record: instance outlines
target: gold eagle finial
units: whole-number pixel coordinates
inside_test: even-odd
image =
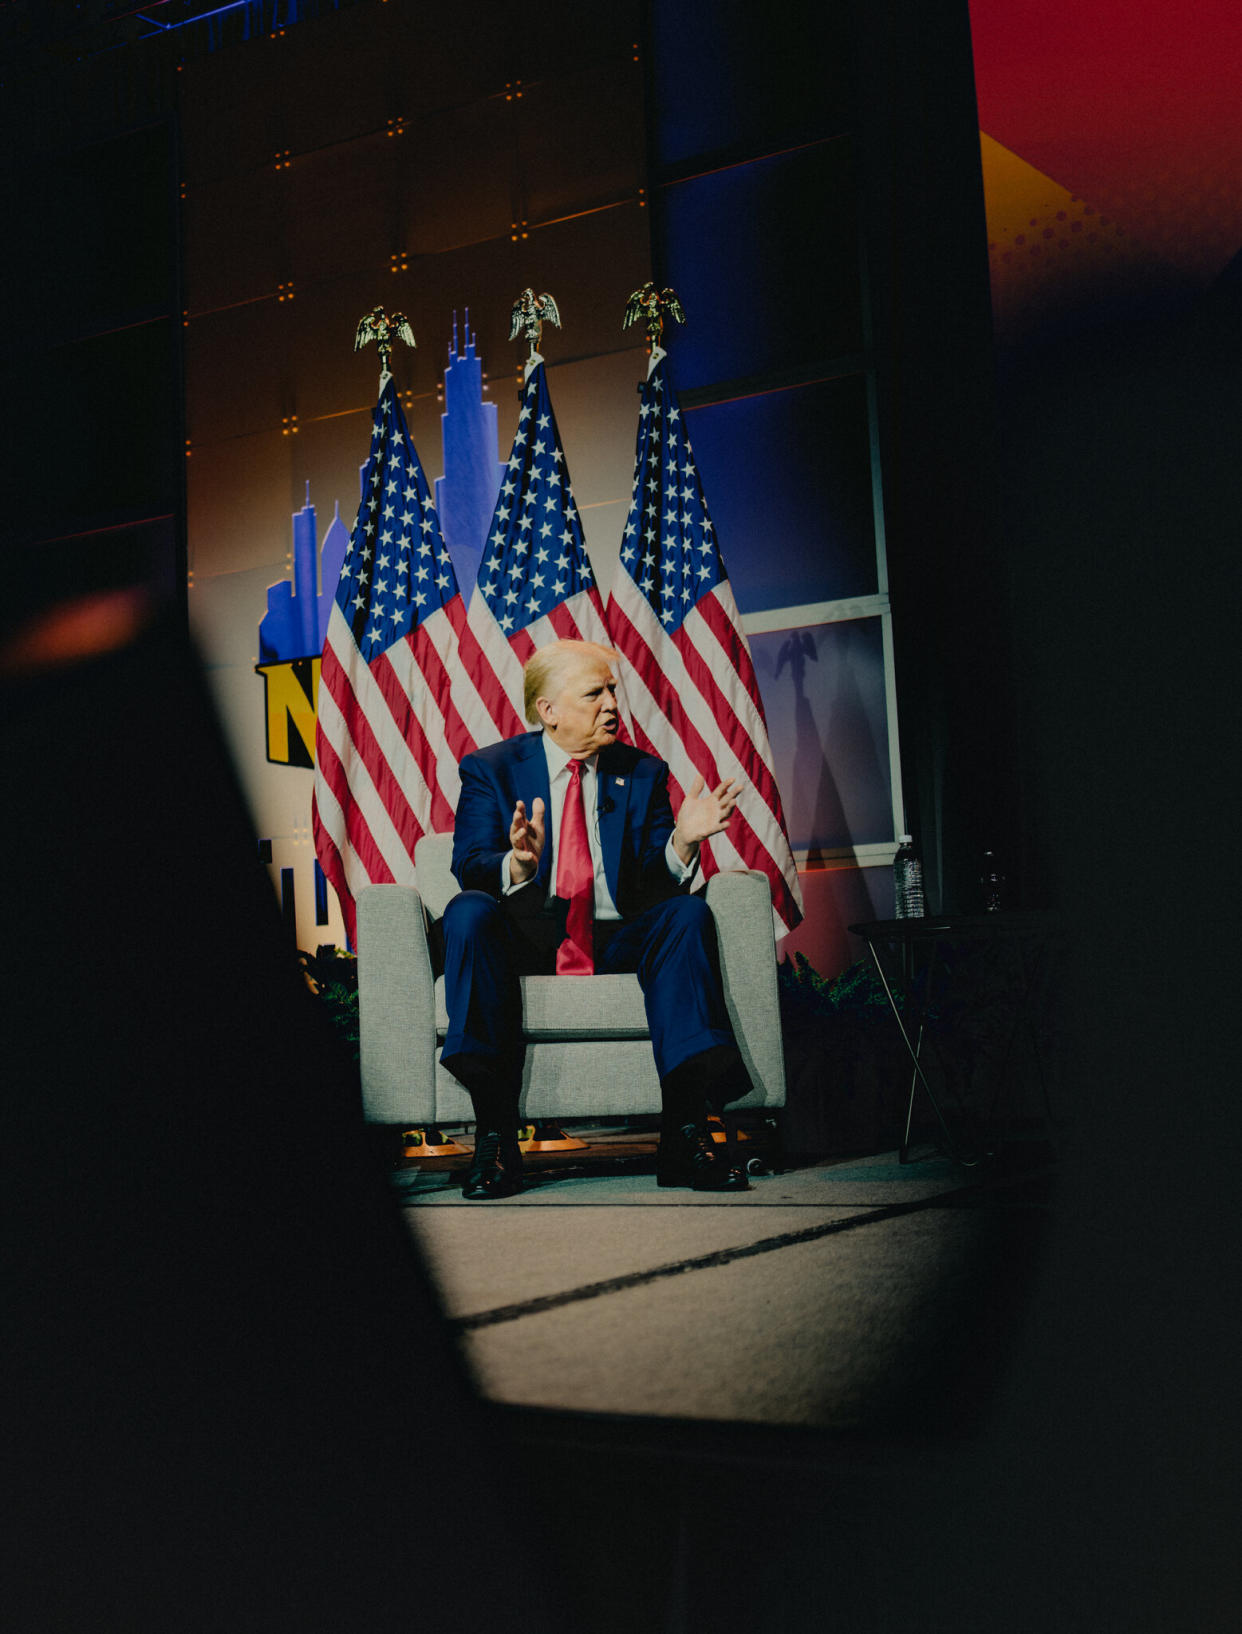
[[[529,342],[530,350],[528,362],[536,357],[543,323],[548,322],[557,327],[561,327],[561,318],[554,298],[548,292],[537,296],[531,287],[526,287],[512,306],[510,340],[514,340],[520,335]]]
[[[358,323],[355,335],[354,350],[358,351],[372,340],[376,341],[380,356],[382,376],[389,373],[389,360],[393,346],[398,338],[413,348],[416,343],[409,321],[404,313],[398,312],[387,315],[382,305],[376,307]]]
[[[626,328],[642,317],[645,321],[649,342],[653,349],[661,345],[665,319],[670,317],[680,324],[685,322],[685,312],[675,291],[670,287],[658,292],[653,281],[649,280],[628,297],[622,327]]]

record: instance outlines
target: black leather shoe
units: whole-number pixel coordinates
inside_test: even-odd
[[[521,1154],[515,1139],[505,1140],[496,1130],[477,1134],[474,1154],[463,1184],[462,1195],[465,1200],[493,1200],[515,1195],[523,1190]]]
[[[657,1155],[657,1184],[662,1187],[688,1187],[697,1191],[738,1192],[750,1189],[746,1174],[739,1168],[730,1166],[725,1153],[718,1147],[705,1126],[689,1122],[680,1129],[662,1132]]]

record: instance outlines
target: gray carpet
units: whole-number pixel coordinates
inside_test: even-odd
[[[856,1430],[901,1423],[957,1429],[964,1413],[977,1411],[1003,1365],[1009,1330],[1020,1315],[1022,1289],[1037,1252],[1047,1175],[1036,1162],[967,1171],[939,1156],[904,1165],[888,1153],[859,1160],[820,1163],[755,1178],[748,1193],[720,1196],[657,1187],[651,1172],[605,1173],[533,1168],[531,1189],[516,1198],[485,1205],[462,1203],[456,1176],[402,1171],[394,1175],[407,1221],[432,1270],[473,1376],[486,1396],[503,1405],[574,1412]]]

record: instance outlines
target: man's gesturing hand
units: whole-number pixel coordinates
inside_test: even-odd
[[[509,865],[511,882],[516,885],[528,882],[536,873],[545,838],[545,806],[542,798],[536,797],[532,805],[531,816],[527,818],[524,802],[518,801],[515,807],[509,835],[512,854]]]
[[[683,863],[690,864],[701,841],[725,829],[742,788],[731,781],[724,781],[713,791],[705,791],[705,778],[699,774],[680,807],[672,837],[675,850]]]

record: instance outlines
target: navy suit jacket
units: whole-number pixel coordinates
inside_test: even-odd
[[[550,868],[553,838],[549,819],[538,870],[532,882],[507,896],[502,896],[501,866],[510,848],[509,833],[515,804],[521,799],[529,816],[537,796],[550,811],[550,789],[542,732],[531,732],[467,755],[460,764],[461,792],[456,814],[452,870],[462,890],[480,890],[499,898],[518,916],[564,918],[564,905],[553,895]],[[599,830],[607,885],[622,918],[631,918],[682,890],[669,872],[664,851],[675,824],[668,792],[668,768],[665,762],[618,741],[599,752],[597,761]]]

